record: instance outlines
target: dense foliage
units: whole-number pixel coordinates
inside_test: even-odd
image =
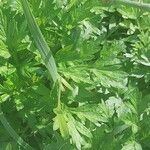
[[[108,1],[92,0],[29,0],[31,10],[44,38],[50,49],[48,54],[42,56],[39,49],[42,44],[36,33],[36,26],[28,25],[28,19],[24,15],[24,11],[20,0],[0,0],[0,102],[1,106],[0,111],[0,121],[0,149],[5,150],[27,149],[24,140],[35,150],[129,150],[150,150],[150,48],[150,13],[140,9],[122,5],[115,5]],[[57,68],[54,72],[58,70],[59,82],[55,81],[56,74],[51,74],[51,69],[46,68],[51,60],[50,56],[54,56]]]

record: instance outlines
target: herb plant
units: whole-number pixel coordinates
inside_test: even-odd
[[[150,150],[150,46],[150,6],[149,1],[111,0],[42,0],[1,0],[0,3],[0,122],[0,149],[5,150],[73,150]]]

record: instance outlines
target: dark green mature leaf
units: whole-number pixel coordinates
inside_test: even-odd
[[[32,150],[34,149],[20,137],[10,125],[6,119],[1,109],[1,105],[0,108],[0,120],[7,131],[14,140],[20,145],[26,149]]]

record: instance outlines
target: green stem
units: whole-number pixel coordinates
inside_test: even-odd
[[[70,90],[73,91],[73,89],[69,83],[62,77],[60,77],[61,81],[62,84]]]
[[[0,120],[4,127],[13,139],[21,146],[26,150],[35,150],[21,138],[10,125],[6,118],[5,117],[2,111],[1,106],[0,104]]]
[[[150,4],[149,3],[145,3],[137,2],[129,0],[112,0],[111,2],[115,4],[121,4],[133,7],[145,10],[150,12]]]
[[[61,90],[62,92],[61,87],[61,81],[57,81],[59,82],[58,85],[58,108],[61,109]]]

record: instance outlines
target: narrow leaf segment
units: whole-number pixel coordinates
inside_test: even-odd
[[[44,37],[43,36],[39,28],[31,11],[28,3],[27,0],[20,0],[23,8],[24,13],[26,17],[29,27],[31,33],[33,37],[35,43],[41,55],[43,60],[44,60],[46,66],[54,82],[56,82],[59,77],[58,72],[57,74],[57,69],[55,61],[51,51],[50,50],[50,49],[47,44]]]

